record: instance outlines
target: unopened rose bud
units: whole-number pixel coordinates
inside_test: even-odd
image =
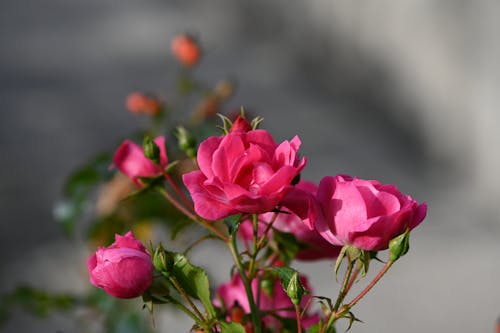
[[[133,235],[131,231],[123,236],[116,235],[114,243],[108,247],[98,249],[94,255],[87,260],[87,264],[90,277],[90,282],[95,286],[102,289],[109,294],[115,297],[122,298],[133,298],[141,295],[151,286],[153,279],[153,267],[150,255],[141,243]]]
[[[189,35],[184,34],[179,36],[178,36],[172,41],[171,46],[171,50],[177,60],[187,67],[192,67],[198,63],[201,57],[201,50],[199,44]]]
[[[238,301],[235,301],[233,306],[229,309],[229,318],[230,316],[232,322],[241,323],[243,322],[243,320],[245,313],[243,308],[239,305]]]
[[[234,132],[239,131],[247,132],[252,130],[252,126],[251,125],[244,117],[240,115],[237,118],[233,123],[230,129],[230,132]]]
[[[142,93],[138,92],[134,92],[129,95],[126,100],[126,108],[132,113],[136,114],[143,113],[148,114],[152,116],[156,115],[160,113],[162,108],[162,104],[160,100],[155,96]]]
[[[394,238],[389,242],[390,258],[391,261],[395,261],[406,254],[408,252],[409,248],[409,238],[410,234],[408,230],[406,232]]]
[[[287,294],[295,305],[296,305],[300,304],[302,297],[306,292],[299,279],[299,275],[298,272],[295,272],[290,280],[286,290]]]
[[[169,272],[172,265],[172,260],[171,258],[166,252],[162,245],[159,245],[156,249],[153,255],[153,264],[156,270],[160,272]]]
[[[214,93],[219,99],[224,100],[228,99],[233,94],[234,90],[234,85],[232,82],[224,80],[225,81],[221,81],[215,86]]]
[[[182,126],[178,126],[176,129],[175,134],[178,140],[178,145],[181,150],[187,154],[191,158],[196,156],[196,140],[187,129]]]

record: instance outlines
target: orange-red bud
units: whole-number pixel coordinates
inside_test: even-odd
[[[138,92],[133,93],[129,94],[126,100],[126,108],[132,113],[136,114],[143,113],[154,116],[161,112],[162,104],[159,99],[153,96],[145,94]]]
[[[236,301],[232,308],[229,309],[229,316],[231,319],[231,321],[238,323],[243,323],[243,318],[245,314],[244,310],[243,309],[238,303]]]
[[[233,123],[230,129],[230,132],[240,131],[247,132],[253,129],[251,125],[245,118],[240,115]]]
[[[180,62],[187,67],[191,67],[197,64],[201,57],[201,50],[198,43],[189,35],[184,34],[178,36],[172,41],[171,46],[171,50],[173,54],[177,59]]]

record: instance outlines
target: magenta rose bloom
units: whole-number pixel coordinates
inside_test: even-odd
[[[419,204],[409,196],[401,193],[395,185],[383,184],[375,180],[363,180],[344,175],[323,177],[319,185],[317,197],[321,209],[315,222],[315,228],[326,240],[335,245],[351,245],[363,250],[377,251],[387,249],[390,240],[406,231],[414,228],[422,222],[426,215],[427,207],[426,203]]]
[[[304,260],[315,260],[332,258],[336,258],[340,251],[341,247],[334,245],[327,241],[314,229],[310,228],[311,223],[309,218],[314,218],[317,209],[317,204],[315,198],[318,186],[311,182],[301,181],[282,199],[280,210],[287,213],[280,213],[276,218],[272,226],[275,229],[279,231],[293,234],[297,240],[304,245],[299,250],[295,259]],[[250,219],[240,224],[239,237],[246,241],[251,241],[253,238],[253,223]],[[271,212],[259,215],[259,237],[263,234],[268,224],[273,218],[275,214]],[[272,229],[267,236],[272,238]],[[303,215],[301,218],[298,214]]]
[[[164,173],[164,169],[168,163],[167,154],[165,144],[165,139],[162,135],[154,139],[154,141],[159,148],[160,152],[160,162],[158,165],[145,156],[144,152],[142,147],[128,140],[124,141],[117,150],[114,155],[113,160],[114,165],[124,174],[132,180],[136,185],[141,186],[139,178],[144,177],[143,178],[160,176]]]
[[[249,130],[241,121],[237,121],[235,126],[227,135],[218,137],[210,137],[201,143],[197,155],[197,159],[200,170],[191,172],[183,175],[183,180],[193,199],[196,213],[207,220],[215,220],[239,213],[262,213],[270,211],[274,208],[292,187],[291,183],[295,176],[301,172],[306,162],[305,158],[299,159],[297,154],[301,141],[297,136],[290,141],[285,141],[278,146],[266,130]]]
[[[130,231],[123,236],[115,235],[115,242],[107,248],[99,248],[94,255],[87,260],[87,264],[90,276],[90,282],[95,286],[104,290],[109,294],[115,297],[122,298],[133,298],[141,295],[148,289],[152,282],[154,269],[152,264],[150,255],[142,244],[133,235]]]
[[[273,283],[272,289],[270,295],[262,288],[259,297],[257,296],[258,284],[257,278],[252,281],[252,291],[255,300],[260,298],[260,311],[267,312],[273,311],[274,315],[287,319],[295,318],[294,305],[280,284],[279,277]],[[216,291],[216,298],[213,303],[218,307],[223,307],[228,311],[235,306],[240,306],[246,314],[250,314],[250,307],[243,283],[239,275],[235,274],[231,281],[225,283],[219,286]],[[303,296],[300,304],[302,309],[306,308],[306,312],[302,318],[302,325],[306,328],[319,321],[319,315],[310,313],[309,308],[311,295],[313,294],[306,277],[302,276],[300,278],[302,285],[310,292]],[[271,314],[262,316],[263,323],[268,327],[280,328],[280,322]]]

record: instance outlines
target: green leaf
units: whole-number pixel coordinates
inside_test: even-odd
[[[406,254],[409,250],[409,240],[410,234],[409,230],[404,233],[392,239],[389,243],[390,256],[390,260],[394,262],[395,261]]]
[[[241,324],[233,322],[229,323],[225,322],[220,322],[221,332],[222,333],[245,333],[245,329],[244,328]]]
[[[110,178],[113,172],[108,169],[111,162],[111,154],[103,153],[96,156],[88,163],[71,174],[66,181],[63,190],[63,198],[55,204],[53,211],[54,217],[68,236],[72,236],[77,222],[86,211],[90,204],[90,197],[97,184]]]
[[[211,302],[210,289],[209,281],[206,273],[202,268],[192,265],[184,255],[177,253],[171,253],[173,258],[172,274],[177,281],[186,292],[190,296],[200,300],[206,308],[206,310],[210,317],[215,317],[215,310]]]

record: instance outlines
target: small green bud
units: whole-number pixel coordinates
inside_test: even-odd
[[[163,273],[166,273],[170,271],[173,263],[172,259],[166,252],[162,245],[160,243],[154,252],[153,257],[153,264],[156,270]]]
[[[289,282],[286,290],[287,294],[295,305],[299,305],[302,298],[302,297],[306,292],[299,279],[299,275],[298,272],[294,272]]]
[[[410,233],[411,232],[407,231],[406,232],[392,239],[389,243],[390,256],[390,260],[394,262],[407,253],[409,249],[409,241]]]
[[[190,134],[186,128],[182,126],[178,126],[176,129],[175,133],[174,133],[178,140],[178,145],[181,150],[186,153],[189,157],[193,157],[194,156],[189,156],[193,154],[193,149],[195,153],[196,151],[196,139]]]
[[[158,146],[149,136],[145,136],[143,143],[143,147],[144,155],[149,159],[155,163],[158,164],[160,163],[160,150]]]

